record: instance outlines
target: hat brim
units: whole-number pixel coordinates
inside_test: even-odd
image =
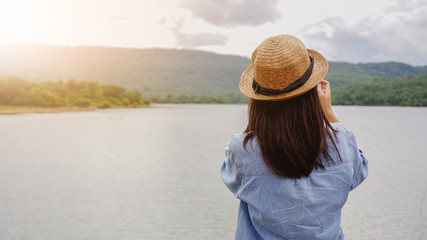
[[[324,56],[315,50],[307,49],[308,53],[314,58],[314,64],[311,76],[304,85],[290,92],[275,95],[267,96],[256,93],[255,92],[252,86],[253,78],[253,65],[251,64],[242,74],[239,86],[241,92],[248,97],[256,100],[271,101],[277,101],[284,100],[296,97],[307,92],[313,88],[316,87],[319,82],[323,80],[326,75],[328,71],[328,63]]]

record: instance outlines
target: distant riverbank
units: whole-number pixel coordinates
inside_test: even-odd
[[[63,107],[38,107],[16,106],[0,106],[0,115],[12,115],[16,114],[33,113],[52,113],[73,112],[77,112],[94,111],[101,108],[94,107],[92,106],[86,107],[77,107],[73,106]],[[148,105],[143,105],[139,106],[133,107],[115,106],[110,107],[112,108],[137,108],[148,107]]]

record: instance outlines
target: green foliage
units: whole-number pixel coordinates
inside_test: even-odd
[[[90,99],[86,98],[79,98],[75,101],[75,105],[79,107],[88,107],[92,105],[92,101]]]
[[[36,83],[28,82],[16,77],[10,77],[6,79],[0,79],[0,105],[5,106],[21,106],[44,107],[59,107],[66,106],[89,107],[91,106],[103,108],[108,108],[114,106],[140,106],[146,104],[148,100],[144,100],[139,92],[133,91],[127,92],[123,87],[112,85],[101,85],[97,82],[78,82],[74,80],[70,80],[66,83],[60,82],[42,82]]]
[[[108,108],[112,107],[111,106],[111,104],[108,100],[104,100],[97,105],[98,107],[103,109]]]
[[[145,103],[141,103],[142,97],[140,92],[136,91],[129,91],[125,94],[125,98],[130,102],[127,104],[136,105],[147,104],[144,102]]]
[[[399,78],[377,78],[367,81],[356,83],[340,91],[333,95],[332,103],[339,105],[371,105],[394,106],[427,106],[427,73],[419,76],[407,76]]]
[[[248,102],[248,98],[241,94],[236,94],[232,93],[230,94],[219,96],[205,96],[189,95],[191,96],[180,94],[182,95],[177,95],[169,94],[165,96],[155,96],[151,97],[151,101],[157,103],[210,103],[223,104],[227,104],[236,103],[234,104],[242,103],[246,103]]]
[[[26,100],[28,101],[26,105],[30,106],[49,107],[54,107],[67,106],[67,100],[61,97],[47,89],[43,84],[39,84],[39,85],[35,87],[30,89],[27,95],[27,99]]]
[[[34,84],[25,81],[19,78],[15,77],[12,76],[2,81],[0,81],[0,103],[2,103],[2,105],[15,105],[17,100],[15,99],[18,98],[18,100],[23,97],[22,95],[30,89]]]
[[[119,99],[124,95],[125,95],[126,90],[122,87],[113,85],[103,85],[102,87],[104,96],[107,97],[115,98]]]
[[[151,100],[149,99],[144,99],[143,101],[143,105],[147,105],[147,106],[151,104]]]

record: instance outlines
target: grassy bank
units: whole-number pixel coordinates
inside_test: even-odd
[[[98,109],[100,109],[99,108],[91,106],[87,107],[77,107],[73,106],[61,107],[38,107],[18,106],[0,106],[0,115],[12,115],[16,114],[33,113],[52,113],[73,112],[79,112],[94,111]],[[143,105],[139,106],[126,107],[122,106],[113,106],[110,108],[137,108],[148,107],[148,105]]]
[[[3,115],[19,114],[28,113],[48,113],[69,112],[74,112],[89,111],[93,111],[97,109],[98,108],[92,107],[83,107],[85,108],[77,107],[38,107],[16,106],[0,106],[0,114]]]

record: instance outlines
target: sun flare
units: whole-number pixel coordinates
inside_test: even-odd
[[[19,42],[32,41],[31,37],[32,33],[31,28],[29,23],[30,23],[33,17],[25,6],[10,6],[10,5],[3,9],[2,13],[0,16],[0,43],[8,43]]]

